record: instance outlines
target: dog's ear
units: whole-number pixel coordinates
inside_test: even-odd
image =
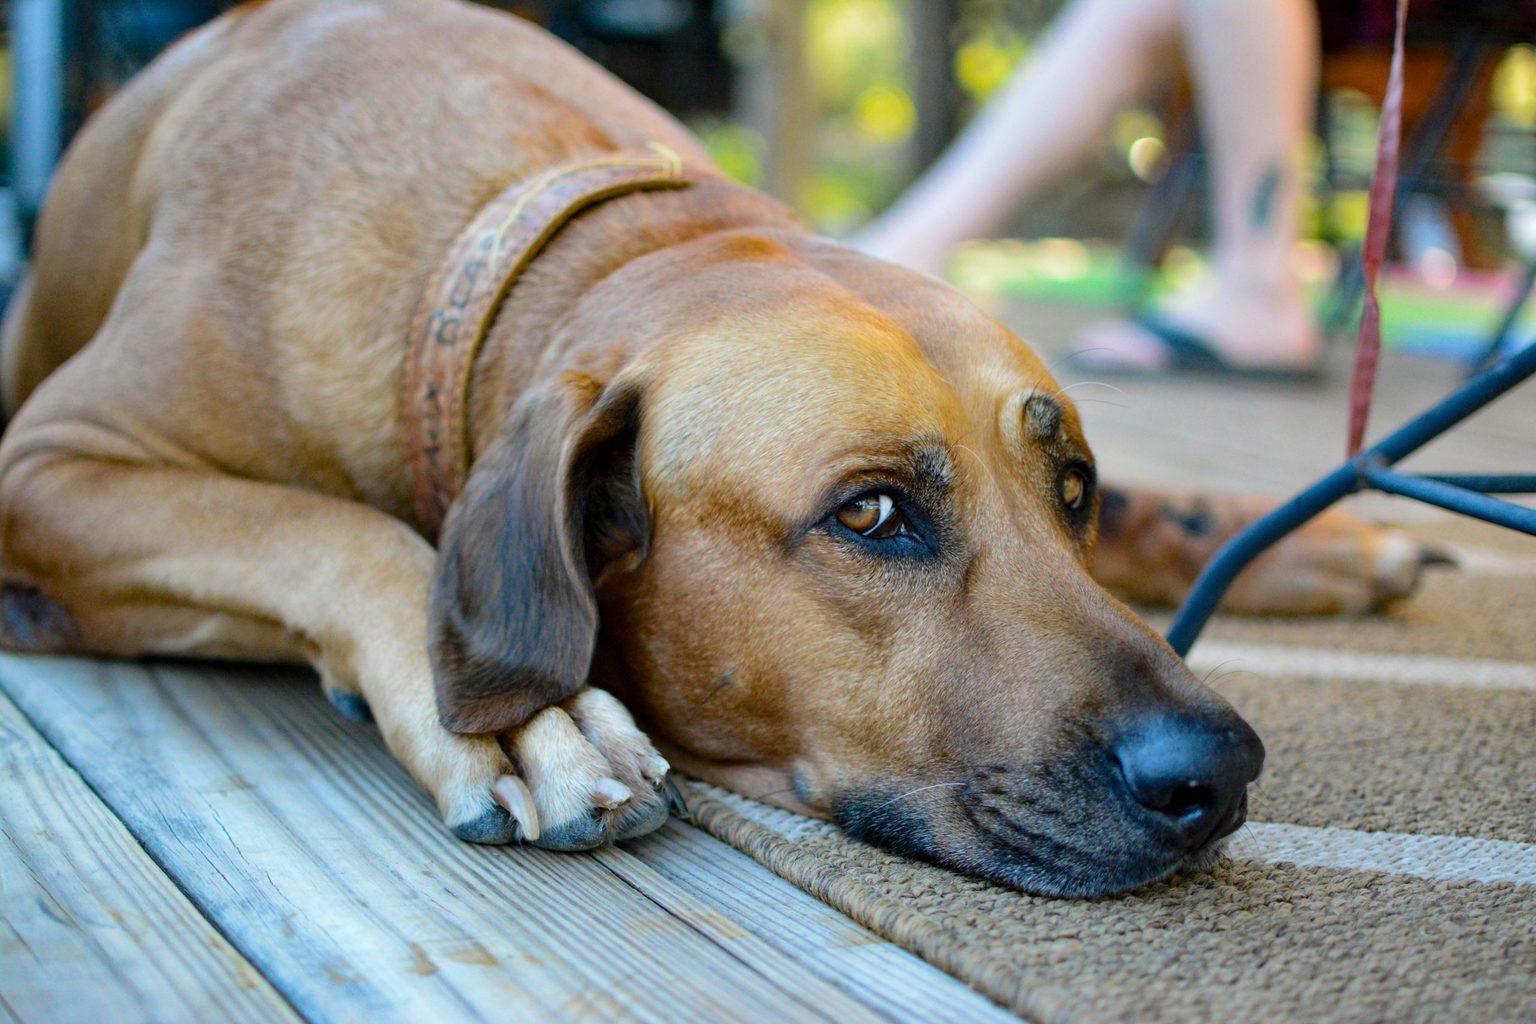
[[[517,401],[496,443],[476,461],[465,488],[445,522],[429,609],[429,641],[439,716],[449,731],[486,734],[518,726],[538,711],[576,692],[587,680],[599,626],[593,581],[618,558],[643,559],[650,529],[634,455],[642,388],[637,374],[604,387],[586,374],[568,373]]]

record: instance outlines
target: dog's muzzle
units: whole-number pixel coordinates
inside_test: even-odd
[[[1265,755],[1261,740],[1242,718],[1225,708],[1148,711],[1083,730],[1052,756],[1035,762],[979,764],[951,776],[880,783],[834,801],[833,816],[849,834],[884,848],[1039,895],[1070,897],[1099,897],[1153,883],[1183,869],[1203,867],[1216,859],[1223,840],[1246,821],[1248,785],[1259,777]]]

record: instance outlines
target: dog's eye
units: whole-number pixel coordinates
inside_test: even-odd
[[[849,530],[869,539],[885,539],[910,532],[904,518],[890,495],[883,493],[877,493],[860,497],[846,503],[837,512],[838,521]]]
[[[1060,485],[1061,498],[1067,509],[1073,511],[1079,511],[1086,505],[1089,494],[1089,482],[1085,472],[1076,468],[1069,468],[1062,475]]]

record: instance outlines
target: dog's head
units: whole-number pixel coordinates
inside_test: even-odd
[[[1091,896],[1145,884],[1202,859],[1240,823],[1264,753],[1256,735],[1222,700],[1199,683],[1161,639],[1089,577],[1096,509],[1094,462],[1075,409],[1028,347],[944,285],[818,241],[725,234],[636,262],[588,296],[567,329],[617,334],[590,350],[589,372],[569,372],[523,395],[495,447],[481,457],[444,535],[432,638],[444,720],[459,731],[501,730],[591,680],[618,692],[685,767],[755,796],[830,816],[857,837],[1036,893]]]

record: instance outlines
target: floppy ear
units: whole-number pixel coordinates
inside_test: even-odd
[[[461,733],[493,733],[520,725],[538,711],[576,692],[587,680],[599,623],[593,581],[606,565],[625,555],[643,559],[650,531],[634,454],[641,389],[636,379],[605,388],[585,374],[569,373],[519,399],[496,443],[476,461],[465,488],[449,513],[440,542],[437,572],[429,603],[429,642],[440,719],[448,730]]]

